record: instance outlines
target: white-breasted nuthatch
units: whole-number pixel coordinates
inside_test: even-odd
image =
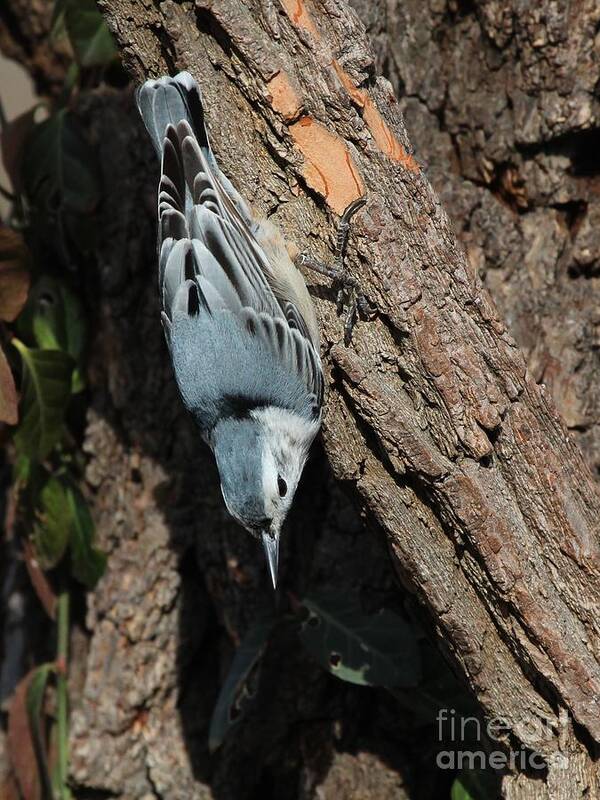
[[[230,514],[263,543],[272,580],[276,586],[280,531],[294,496],[311,444],[320,427],[324,385],[319,349],[319,329],[313,305],[302,276],[290,258],[280,232],[267,220],[258,220],[218,166],[208,141],[199,86],[188,72],[147,82],[137,91],[138,108],[161,161],[158,206],[159,287],[164,329],[180,394],[216,458],[224,500]]]

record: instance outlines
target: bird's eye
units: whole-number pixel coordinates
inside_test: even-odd
[[[277,481],[278,485],[278,489],[280,497],[284,497],[286,495],[287,491],[287,484],[285,480],[280,476],[278,476],[278,480]]]

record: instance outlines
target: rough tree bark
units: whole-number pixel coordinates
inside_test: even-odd
[[[600,464],[597,441],[600,416],[597,387],[597,314],[594,301],[600,252],[596,150],[598,142],[598,55],[596,35],[600,11],[596,5],[491,3],[375,3],[363,8],[358,0],[354,4],[367,23],[376,46],[377,60],[395,85],[412,142],[428,164],[428,173],[467,250],[526,358],[532,376],[547,384],[559,412],[596,473]]]
[[[425,78],[431,63],[441,76],[440,56],[456,39],[426,44],[419,87],[409,87],[405,72],[413,33],[437,26],[413,21],[426,11],[406,5],[408,17],[392,41],[393,79],[406,85],[405,111],[418,132],[443,106],[445,127],[432,126],[433,179],[440,182],[445,158],[456,168],[455,144],[463,172],[484,186],[451,185],[452,207],[473,248],[467,261],[409,143],[390,83],[376,75],[372,52],[359,19],[340,3],[214,2],[143,4],[130,0],[104,0],[104,10],[135,79],[187,67],[198,77],[207,102],[210,133],[221,164],[256,207],[273,216],[291,241],[325,259],[330,255],[337,212],[364,190],[369,204],[354,223],[349,265],[377,309],[377,317],[357,327],[352,348],[345,348],[329,287],[308,276],[320,315],[330,387],[323,441],[336,477],[357,497],[371,525],[385,534],[398,572],[487,714],[508,722],[511,746],[525,745],[541,753],[548,765],[544,778],[508,775],[503,790],[506,797],[598,797],[597,744],[600,736],[598,640],[598,494],[592,475],[539,380],[550,371],[528,367],[480,281],[481,246],[491,264],[509,270],[497,253],[515,258],[512,243],[535,238],[535,215],[518,229],[505,204],[517,204],[519,182],[508,167],[480,172],[514,154],[501,108],[488,124],[497,133],[479,142],[459,97],[451,104],[453,82]],[[254,721],[251,759],[230,748],[210,769],[203,745],[216,677],[214,609],[235,640],[266,589],[261,561],[222,513],[210,461],[197,451],[193,429],[179,409],[156,321],[153,276],[154,175],[142,132],[127,120],[129,98],[107,95],[90,99],[89,115],[111,191],[103,216],[102,265],[89,298],[101,297],[92,381],[96,393],[85,439],[99,528],[111,553],[111,570],[92,597],[88,623],[93,633],[72,734],[73,776],[81,785],[129,797],[193,797],[310,797],[318,785],[324,796],[352,796],[339,773],[346,769],[362,792],[370,790],[365,774],[374,776],[373,797],[402,797],[400,774],[410,783],[410,766],[385,751],[386,724],[355,758],[315,716],[321,704],[347,724],[356,694],[337,695],[333,706],[323,698],[331,686],[285,641],[280,641],[265,674],[276,688],[263,713],[275,720],[273,733]],[[365,581],[390,594],[390,578],[376,537],[365,537],[342,499],[325,500],[326,468],[317,462],[300,499],[302,523],[292,520],[283,578],[295,589],[366,563],[373,565]],[[543,194],[542,176],[553,153],[543,151],[523,160],[527,186]],[[526,121],[536,116],[522,89],[507,102],[528,145]],[[481,27],[498,48],[506,20],[493,16],[494,3],[481,4]],[[561,135],[561,108],[540,122],[533,137]],[[472,17],[451,26],[478,49]],[[514,332],[527,348],[525,313],[520,310]],[[554,208],[559,238],[564,215],[572,222],[574,208]],[[316,720],[295,739],[289,720]],[[301,673],[312,691],[289,699]],[[272,784],[265,785],[255,760],[270,763]],[[296,772],[280,765],[284,756],[306,763]],[[276,668],[286,656],[295,661],[288,678]],[[194,542],[205,581],[188,556]],[[328,765],[324,767],[311,740],[327,750]],[[527,251],[535,278],[538,254],[533,245]],[[576,246],[581,220],[566,236]],[[584,125],[595,122],[595,99]],[[583,107],[572,90],[565,101]],[[546,721],[542,741],[535,720]],[[299,786],[286,785],[293,773]]]

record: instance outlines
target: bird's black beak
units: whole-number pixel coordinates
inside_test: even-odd
[[[261,533],[261,538],[274,588],[276,590],[279,553],[279,534],[267,531]]]

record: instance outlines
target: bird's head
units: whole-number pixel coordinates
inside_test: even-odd
[[[245,418],[229,418],[220,422],[213,432],[212,443],[220,476],[222,493],[229,513],[263,544],[274,588],[276,586],[280,536],[282,527],[293,500],[310,445],[318,430],[318,422],[310,422],[291,412],[271,407],[256,409]]]

